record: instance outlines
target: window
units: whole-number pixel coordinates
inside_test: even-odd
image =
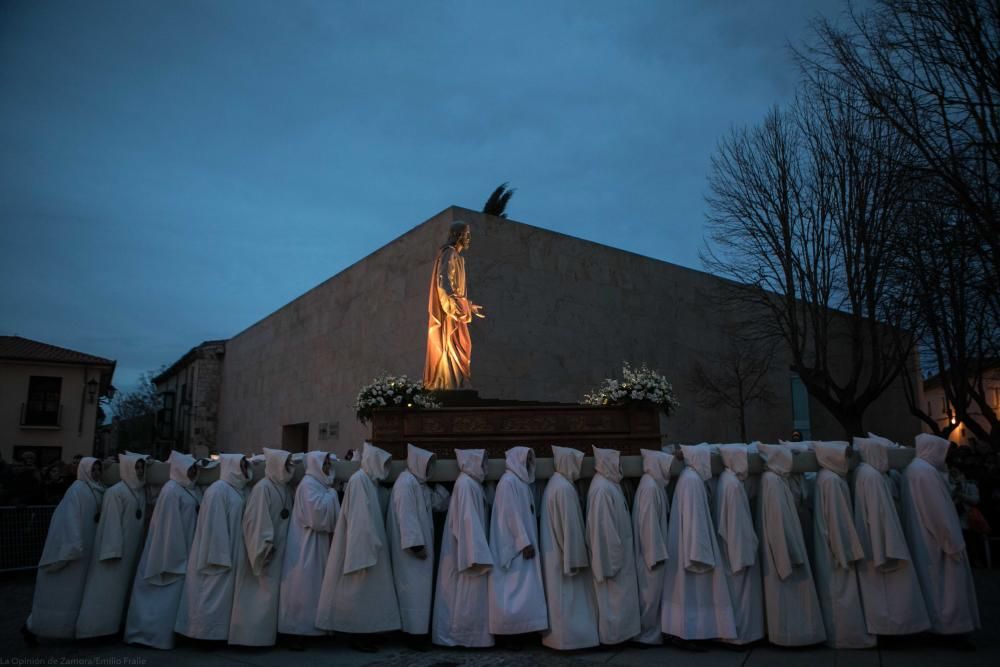
[[[59,426],[61,407],[60,403],[62,378],[47,376],[30,376],[27,401],[23,407],[21,424],[27,426]]]
[[[808,392],[797,374],[793,374],[791,378],[791,398],[793,414],[793,429],[799,432],[803,440],[809,440],[811,437],[811,427]]]
[[[174,418],[175,394],[172,390],[162,394],[162,407],[159,412],[159,425],[162,433],[167,435],[172,434]]]

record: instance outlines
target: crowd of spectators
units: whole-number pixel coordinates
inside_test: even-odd
[[[997,455],[988,444],[974,441],[970,445],[952,446],[947,459],[948,471],[948,481],[952,498],[958,512],[970,557],[974,566],[984,567],[992,560],[990,552],[990,539],[1000,525],[1000,462]],[[1000,552],[995,557],[1000,560]]]
[[[76,456],[70,464],[59,460],[41,467],[33,451],[24,451],[12,462],[7,462],[0,455],[0,506],[51,505],[58,504],[65,492],[76,478],[78,464],[82,456]]]

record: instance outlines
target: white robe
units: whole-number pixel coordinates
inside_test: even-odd
[[[362,450],[361,467],[349,479],[335,529],[320,592],[320,600],[315,624],[319,629],[350,633],[376,633],[401,629],[399,608],[395,591],[387,538],[376,482],[387,478],[391,457],[388,453],[366,442]]]
[[[455,450],[460,473],[454,485],[444,527],[433,611],[432,640],[434,644],[447,646],[488,647],[493,645],[494,641],[489,629],[488,575],[493,562],[486,534],[487,526],[486,502],[482,482],[485,478],[487,460],[483,449],[475,450]]]
[[[727,577],[733,609],[736,628],[736,638],[728,641],[735,644],[748,644],[764,637],[764,612],[762,582],[758,555],[759,543],[753,524],[753,516],[744,483],[748,472],[747,448],[739,445],[722,445],[719,450],[726,468],[719,476],[714,499],[714,518],[720,547],[721,565]]]
[[[666,562],[662,607],[662,629],[664,633],[687,640],[720,639],[736,639],[736,630],[731,598],[712,519],[706,483],[711,477],[711,450],[705,446],[690,447],[683,448],[685,466],[676,483],[671,510],[667,548],[672,557]]]
[[[641,624],[631,518],[625,497],[619,483],[622,477],[619,451],[593,447],[596,473],[588,489],[587,510],[587,544],[598,607],[599,635],[602,644],[617,644],[627,641],[640,634]]]
[[[492,634],[518,634],[545,630],[548,626],[546,603],[538,554],[540,550],[532,485],[534,481],[534,459],[532,450],[526,447],[514,447],[506,452],[507,469],[498,482],[491,519],[489,541],[494,565],[489,576],[489,627]],[[527,560],[522,553],[529,545],[535,549],[535,557]]]
[[[917,457],[904,469],[902,490],[903,524],[931,623],[931,631],[940,634],[958,634],[970,632],[980,627],[980,621],[974,582],[958,517],[942,472],[949,442],[929,433],[916,436]]]
[[[242,523],[245,502],[244,488],[248,480],[240,470],[241,454],[222,454],[220,478],[209,486],[204,494],[188,560],[183,592],[175,625],[175,631],[188,637],[201,640],[227,640],[229,633],[237,564],[246,559]]]
[[[782,646],[803,646],[825,641],[826,637],[823,621],[794,496],[786,478],[791,469],[792,452],[786,447],[760,444],[758,449],[769,467],[761,476],[760,495],[758,499],[757,532],[761,547],[761,572],[763,576],[766,624],[769,642]]]
[[[263,448],[266,459],[265,477],[252,488],[243,514],[242,529],[246,549],[245,557],[238,562],[228,640],[229,644],[251,646],[271,646],[276,642],[281,575],[288,530],[294,498],[288,484],[294,472],[285,468],[285,462],[291,455],[288,451]]]
[[[632,514],[635,556],[640,608],[641,631],[635,641],[654,645],[662,643],[661,616],[665,567],[668,556],[668,519],[670,511],[670,502],[665,490],[670,480],[670,468],[674,459],[673,455],[658,451],[641,449],[644,472],[638,484],[633,503]]]
[[[408,444],[407,470],[402,472],[393,484],[386,523],[386,529],[399,608],[402,630],[408,634],[423,635],[429,633],[433,583],[433,568],[435,556],[432,495],[427,483],[434,461],[434,454]],[[408,550],[422,546],[427,557],[421,559]]]
[[[95,518],[101,510],[104,487],[92,477],[92,466],[98,460],[85,456],[78,466],[77,478],[63,496],[52,517],[42,555],[38,565],[32,608],[26,624],[30,631],[42,637],[58,639],[72,639],[75,635],[75,628],[93,552],[97,525]]]
[[[865,556],[853,522],[853,511],[848,484],[843,476],[848,471],[847,443],[833,443],[817,442],[815,446],[818,460],[823,468],[817,473],[814,506],[814,575],[828,643],[832,648],[847,649],[870,648],[876,644],[876,638],[867,631],[860,595],[855,564]]]
[[[100,520],[95,539],[94,556],[91,560],[84,593],[76,625],[76,638],[88,638],[117,634],[121,628],[130,589],[139,557],[145,528],[146,500],[144,484],[136,475],[135,465],[142,455],[121,454],[119,469],[122,480],[111,487],[104,495]]]
[[[173,451],[170,459],[171,477],[162,488],[153,511],[145,545],[133,584],[124,637],[125,643],[140,644],[160,649],[174,648],[174,626],[183,589],[188,557],[197,523],[198,509],[202,494],[193,481],[187,477],[187,469],[196,464],[193,457]]]
[[[548,613],[549,630],[543,634],[542,643],[549,648],[560,650],[575,650],[599,645],[596,599],[587,557],[585,524],[579,496],[573,483],[579,476],[584,454],[577,450],[553,446],[554,473],[547,483],[541,500],[539,542]]]
[[[329,455],[325,452],[313,451],[306,454],[306,471],[297,488],[286,543],[279,596],[278,633],[308,636],[316,636],[325,634],[314,626],[319,603],[319,584],[322,580],[340,507],[338,495],[331,487],[333,476],[324,474],[321,468]]]
[[[862,463],[854,470],[854,521],[865,556],[856,566],[867,629],[871,634],[890,635],[909,634],[925,631],[931,627],[910,553],[885,471],[888,471],[888,455],[885,445],[871,439],[855,438],[855,446],[861,451]]]

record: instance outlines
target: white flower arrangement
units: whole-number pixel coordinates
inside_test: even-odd
[[[589,405],[622,405],[634,402],[640,402],[652,404],[668,416],[678,408],[680,404],[675,397],[672,385],[665,377],[650,369],[644,364],[639,369],[634,369],[626,361],[622,368],[622,380],[605,379],[601,386],[584,396],[583,403]]]
[[[358,420],[363,424],[371,420],[373,410],[382,407],[429,408],[442,407],[433,398],[429,391],[425,389],[422,383],[411,381],[406,375],[394,376],[387,373],[383,373],[361,389],[357,397],[354,407]]]

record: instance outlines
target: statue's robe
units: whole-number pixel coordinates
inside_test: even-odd
[[[424,386],[430,389],[456,389],[471,378],[471,340],[468,325],[472,317],[472,305],[466,296],[466,278],[464,260],[453,245],[445,245],[439,251],[435,259],[430,283],[428,309],[429,314],[427,348],[424,376]]]

